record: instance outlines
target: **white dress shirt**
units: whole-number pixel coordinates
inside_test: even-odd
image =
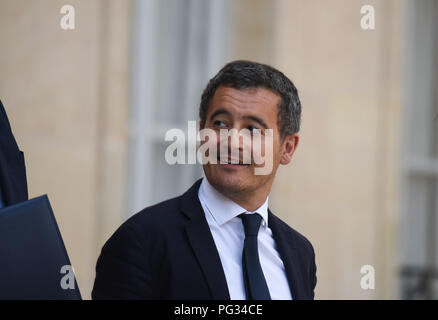
[[[292,297],[287,278],[283,262],[277,250],[275,241],[268,223],[268,196],[264,203],[255,211],[249,212],[239,205],[221,194],[208,181],[204,176],[199,189],[198,195],[218,251],[228,286],[230,297],[233,300],[245,300],[246,298],[242,267],[242,255],[245,236],[242,220],[237,216],[243,213],[254,213],[256,212],[263,217],[258,235],[258,247],[260,262],[272,300],[290,300]]]

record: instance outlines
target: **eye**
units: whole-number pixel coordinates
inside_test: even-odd
[[[226,123],[224,121],[220,120],[216,120],[212,123],[217,127],[226,127]]]
[[[251,125],[247,127],[249,128],[248,129],[252,132],[257,129],[259,128],[256,127]]]

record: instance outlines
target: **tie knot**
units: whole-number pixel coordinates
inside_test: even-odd
[[[258,213],[253,213],[255,214],[242,214],[238,216],[242,219],[242,220],[246,237],[251,236],[257,236],[262,218]]]

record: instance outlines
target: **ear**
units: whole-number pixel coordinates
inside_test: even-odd
[[[282,146],[281,150],[282,149],[280,157],[280,164],[284,165],[288,164],[291,160],[294,153],[298,146],[300,138],[298,133],[290,135],[289,135],[285,137]]]
[[[199,122],[199,130],[202,130],[204,127],[204,123],[201,119]]]

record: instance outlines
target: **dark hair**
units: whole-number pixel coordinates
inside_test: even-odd
[[[270,66],[264,64],[242,60],[228,63],[209,81],[202,95],[199,112],[200,119],[205,125],[207,112],[211,101],[217,89],[221,86],[230,87],[236,89],[265,88],[270,90],[280,96],[281,100],[279,105],[278,118],[278,124],[281,138],[283,138],[287,135],[296,133],[300,130],[301,114],[301,104],[299,99],[297,90],[292,82],[280,71]]]

